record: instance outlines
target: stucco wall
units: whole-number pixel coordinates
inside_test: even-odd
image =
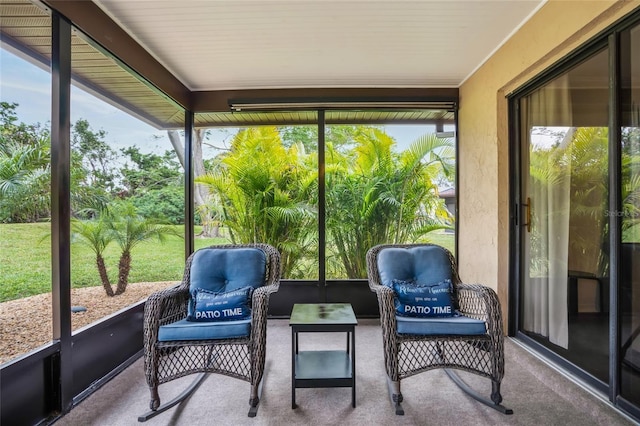
[[[459,237],[458,253],[461,278],[466,282],[477,282],[487,284],[498,291],[504,311],[507,307],[509,255],[509,154],[507,102],[506,96],[610,25],[640,6],[640,1],[549,1],[481,67],[460,88],[459,133]]]

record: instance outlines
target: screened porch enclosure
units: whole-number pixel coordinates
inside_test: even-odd
[[[638,64],[637,45],[640,7],[634,2],[586,2],[575,15],[566,2],[525,1],[519,2],[336,2],[341,14],[321,2],[306,2],[304,8],[276,1],[270,6],[229,1],[181,3],[163,2],[150,11],[140,3],[105,0],[0,0],[0,125],[2,144],[0,151],[0,304],[23,302],[39,309],[39,318],[22,318],[14,334],[4,332],[1,347],[9,343],[17,350],[1,354],[1,424],[51,424],[93,405],[82,404],[117,379],[129,380],[142,355],[144,300],[152,291],[181,281],[187,256],[205,246],[247,242],[271,243],[283,256],[282,284],[269,303],[270,326],[286,338],[286,321],[295,303],[350,303],[370,336],[377,332],[378,303],[363,268],[365,251],[379,243],[431,242],[448,248],[457,258],[463,279],[488,285],[497,291],[514,356],[506,368],[536,376],[538,363],[550,366],[547,384],[569,377],[569,393],[576,384],[579,411],[598,419],[605,411],[622,424],[640,419],[638,401],[637,262],[636,204]],[[140,297],[125,304],[113,303],[92,318],[96,303],[134,294]],[[250,52],[230,47],[256,30],[265,34],[251,39]],[[532,207],[531,233],[524,234],[524,206]],[[205,43],[204,28],[222,31],[214,42]],[[381,353],[369,364],[357,361],[373,375]],[[551,395],[534,388],[531,394],[540,402]],[[378,345],[372,337],[363,346],[372,353]],[[200,27],[186,23],[191,19],[212,21]],[[303,29],[298,38],[278,31]],[[517,110],[511,103],[515,95],[524,97]],[[562,422],[564,414],[551,412],[549,419]],[[78,293],[98,289],[88,301]],[[284,37],[274,41],[265,25]],[[288,344],[275,346],[275,360]],[[528,143],[540,135],[546,144]],[[210,55],[191,63],[204,50]]]
[[[287,264],[280,292],[271,299],[270,317],[288,317],[294,302],[350,302],[359,316],[374,317],[378,314],[375,296],[367,289],[363,245],[358,256],[343,257],[355,241],[346,215],[355,205],[340,207],[347,198],[362,207],[362,185],[372,176],[383,183],[390,170],[379,170],[377,178],[373,174],[388,157],[398,164],[417,140],[424,139],[420,161],[430,168],[424,171],[423,203],[414,205],[407,220],[430,222],[403,241],[426,241],[433,237],[455,250],[455,220],[438,195],[440,190],[455,188],[455,145],[457,90],[285,90],[286,99],[296,99],[295,111],[282,110],[281,100],[267,110],[229,111],[236,100],[228,98],[222,111],[215,111],[218,100],[201,99],[215,110],[191,113],[183,105],[197,102],[167,96],[96,41],[48,9],[26,2],[3,3],[3,72],[14,72],[26,79],[20,90],[3,92],[3,99],[15,103],[6,110],[17,124],[44,128],[46,153],[50,153],[51,202],[38,207],[43,213],[50,209],[51,225],[48,230],[39,225],[32,246],[50,245],[50,252],[42,252],[33,268],[46,277],[49,265],[53,292],[48,333],[33,339],[25,324],[20,332],[28,342],[21,350],[5,355],[2,372],[3,422],[41,418],[78,404],[98,386],[140,356],[142,302],[113,309],[89,323],[79,323],[71,308],[95,309],[91,306],[80,306],[75,292],[91,285],[118,294],[121,285],[113,265],[118,265],[118,251],[113,244],[99,255],[107,269],[103,278],[96,269],[96,254],[84,248],[100,216],[100,199],[122,214],[131,207],[146,221],[168,224],[174,230],[163,244],[154,247],[150,241],[132,248],[128,292],[134,291],[145,263],[160,286],[180,280],[185,258],[192,251],[208,245],[255,239],[273,241],[286,256]],[[268,172],[267,180],[282,178],[276,193],[286,203],[258,205],[253,216],[235,217],[230,208],[240,194],[215,192],[215,175],[218,165],[244,161],[241,171]],[[265,215],[265,208],[290,213],[285,226],[270,222],[271,234],[242,234]],[[53,88],[45,102],[32,103],[28,86]],[[345,200],[327,189],[327,180],[341,180],[341,188],[353,187]],[[59,373],[60,393],[49,393],[51,376]],[[371,218],[356,227],[359,232],[376,222]],[[243,201],[253,202],[257,192],[246,192]],[[368,244],[393,237],[391,231]],[[384,146],[383,158],[370,157]],[[220,142],[209,139],[221,134],[228,138]],[[447,158],[438,168],[433,159]],[[23,411],[23,403],[37,408]],[[25,279],[16,276],[18,288]],[[268,96],[258,90],[250,95]],[[121,203],[131,199],[133,207]],[[27,291],[17,297],[31,297]]]

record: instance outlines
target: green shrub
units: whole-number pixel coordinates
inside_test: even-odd
[[[150,190],[139,196],[133,197],[132,200],[139,214],[144,217],[156,221],[177,225],[184,224],[184,188],[176,186],[169,186],[161,189],[156,189]]]

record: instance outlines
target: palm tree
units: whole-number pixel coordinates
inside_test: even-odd
[[[50,217],[51,200],[50,193],[51,177],[50,134],[48,129],[39,124],[31,125],[17,122],[15,111],[17,104],[0,103],[0,221],[10,222],[33,222]],[[71,161],[71,202],[74,215],[82,215],[86,217],[92,217],[106,205],[106,195],[103,190],[86,184],[87,170],[82,165],[82,156],[77,152],[72,152]]]
[[[32,222],[44,217],[48,217],[50,209],[49,183],[50,179],[49,152],[49,141],[48,134],[44,134],[39,137],[34,137],[31,144],[21,144],[8,138],[2,137],[2,149],[0,153],[0,208],[2,215],[0,219],[18,222]]]
[[[118,203],[108,211],[104,218],[106,225],[112,236],[114,241],[118,244],[121,250],[121,254],[118,266],[118,280],[115,295],[121,294],[125,292],[131,267],[131,253],[132,249],[142,242],[155,239],[163,243],[168,235],[180,235],[174,227],[158,224],[151,221],[138,215],[132,203]]]
[[[447,138],[439,138],[434,134],[428,134],[420,137],[412,143],[406,151],[402,152],[397,167],[397,195],[400,211],[396,218],[394,243],[414,241],[430,232],[441,229],[449,229],[450,214],[439,197],[435,180],[440,174],[452,180],[455,173],[455,149],[453,141]]]
[[[394,140],[377,128],[361,127],[350,133],[351,142],[336,148],[328,141],[326,153],[326,191],[327,209],[326,228],[329,236],[328,261],[336,268],[344,268],[349,278],[361,278],[366,276],[365,252],[376,243],[398,240],[416,240],[432,230],[448,227],[445,221],[451,219],[438,195],[434,181],[439,173],[449,173],[453,168],[453,143],[449,140],[438,139],[433,136],[420,138],[401,156],[392,151]],[[231,150],[216,158],[216,168],[195,181],[208,186],[212,195],[221,202],[223,224],[229,228],[232,241],[245,243],[266,242],[276,247],[282,254],[283,276],[295,279],[307,269],[316,257],[317,241],[315,221],[317,200],[317,163],[314,156],[306,155],[303,144],[294,144],[286,149],[276,128],[269,127],[243,129],[233,140]]]
[[[106,226],[105,221],[101,220],[74,220],[72,223],[72,237],[74,241],[79,241],[91,249],[96,254],[96,263],[103,288],[108,296],[115,296],[109,279],[103,255],[106,248],[113,240],[113,236]]]
[[[369,248],[381,243],[416,241],[432,230],[447,228],[446,220],[451,220],[442,200],[438,196],[437,187],[434,182],[439,173],[450,174],[453,169],[454,150],[452,140],[437,138],[433,135],[424,136],[413,142],[408,150],[398,155],[391,150],[396,141],[380,129],[364,128],[353,138],[356,144],[354,151],[341,153],[328,144],[327,155],[327,229],[330,236],[331,247],[349,278],[366,278],[366,267],[365,256]]]
[[[298,269],[302,258],[313,252],[316,240],[314,221],[317,213],[314,202],[317,186],[316,169],[312,159],[306,154],[302,145],[297,144],[285,149],[278,131],[275,127],[257,127],[240,131],[232,142],[230,151],[220,155],[215,163],[217,167],[205,175],[195,179],[196,183],[204,184],[221,204],[222,222],[229,229],[231,240],[235,243],[247,243],[264,242],[272,245],[280,251],[282,259],[282,275],[291,278],[304,273],[304,269]]]
[[[74,221],[74,237],[81,237],[82,241],[96,254],[96,262],[102,284],[108,296],[114,296],[124,293],[128,284],[128,279],[131,268],[131,250],[142,242],[157,238],[162,244],[168,235],[180,236],[179,232],[173,227],[155,223],[138,215],[132,203],[122,202],[113,205],[102,213],[98,220],[88,221]],[[115,292],[109,279],[103,257],[104,250],[114,240],[122,250],[118,265],[118,279]]]

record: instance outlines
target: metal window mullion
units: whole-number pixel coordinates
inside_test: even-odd
[[[460,136],[458,118],[458,108],[456,104],[454,111],[455,146],[455,176],[454,181],[455,195],[454,222],[454,254],[456,259],[459,259],[459,240],[460,228],[459,224],[460,214],[460,172],[459,166],[460,162],[460,143],[459,145]]]
[[[184,157],[185,163],[184,167],[185,183],[185,237],[185,259],[194,251],[194,183],[193,160],[194,120],[194,113],[191,111],[185,111],[185,136]]]
[[[621,189],[621,150],[620,87],[620,42],[619,33],[615,32],[608,37],[609,49],[609,183],[609,206],[611,212],[622,212]],[[609,400],[614,403],[620,392],[620,364],[617,359],[620,350],[619,297],[620,278],[621,218],[619,214],[609,214],[610,275],[609,288],[610,293],[609,320]]]
[[[521,184],[523,171],[521,152],[523,148],[521,136],[520,98],[509,98],[509,115],[508,119],[510,151],[509,164],[510,188],[509,187],[510,201],[510,252],[508,297],[507,334],[514,337],[522,325],[520,320],[521,304],[521,294],[519,284],[524,282],[523,266],[520,260],[523,252],[522,243],[520,209],[523,193]]]
[[[325,225],[326,211],[326,201],[325,197],[326,193],[325,182],[325,134],[326,126],[324,110],[319,110],[318,113],[318,201],[318,236],[319,246],[318,250],[319,268],[318,272],[319,276],[319,283],[320,299],[323,303],[327,301],[326,280],[326,229]]]
[[[71,324],[71,302],[70,219],[71,215],[70,194],[70,150],[70,96],[71,74],[71,25],[57,13],[52,12],[52,52],[51,71],[52,85],[51,134],[51,228],[53,339],[59,341],[60,349],[57,368],[60,377],[57,383],[57,401],[52,401],[56,408],[65,413],[71,409],[73,398],[73,382]]]

